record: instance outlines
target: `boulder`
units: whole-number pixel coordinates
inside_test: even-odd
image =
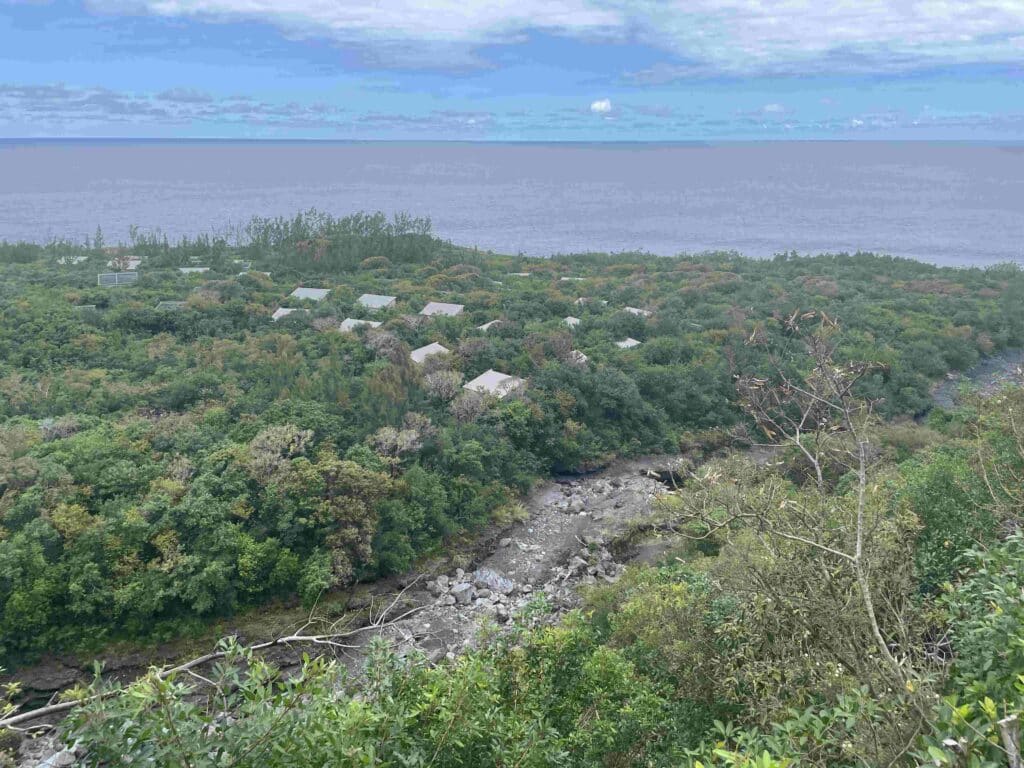
[[[508,537],[504,537],[499,542],[499,546],[503,548],[509,547],[512,543],[512,539]]]
[[[473,582],[476,587],[480,589],[486,589],[506,595],[511,593],[515,589],[515,584],[512,580],[489,568],[481,568],[473,573]]]
[[[452,587],[450,593],[454,598],[456,603],[460,605],[466,605],[470,603],[473,598],[475,593],[475,589],[473,585],[467,582],[462,582]]]

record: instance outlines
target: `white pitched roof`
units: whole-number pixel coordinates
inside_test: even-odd
[[[580,277],[572,277],[566,276],[559,279],[563,282],[582,281],[586,280],[586,278]]]
[[[293,297],[301,299],[310,299],[316,301],[321,301],[330,293],[330,289],[313,288],[301,287],[297,287],[290,295]]]
[[[513,273],[508,273],[509,276],[522,277],[528,277],[532,274],[528,272],[511,272]]]
[[[488,331],[492,327],[497,324],[501,323],[501,319],[497,319],[490,321],[479,326],[477,326],[477,330]]]
[[[616,346],[622,349],[629,349],[640,345],[642,343],[638,340],[628,337],[621,341],[615,342]]]
[[[492,395],[502,399],[525,383],[522,379],[490,369],[463,385],[464,389]]]
[[[128,271],[132,271],[137,269],[141,265],[142,259],[138,257],[115,257],[107,262],[107,267],[114,268],[116,264]]]
[[[272,315],[272,320],[276,321],[295,312],[304,312],[308,313],[308,310],[304,309],[278,307]]]
[[[572,316],[566,316],[563,321],[566,325],[570,327],[574,327],[578,326],[581,322],[579,318]]]
[[[358,303],[364,307],[372,309],[381,309],[390,307],[394,305],[396,300],[395,296],[389,296],[373,294],[363,294],[357,299]]]
[[[179,267],[178,271],[184,274],[199,273],[204,273],[209,271],[210,267]]]
[[[624,308],[624,311],[634,315],[646,317],[650,317],[652,314],[650,311],[629,306]]]
[[[455,316],[462,313],[464,306],[460,304],[456,304],[440,302],[430,302],[421,310],[420,314],[428,316],[439,315]]]
[[[428,357],[432,355],[448,353],[450,350],[439,343],[432,343],[412,351],[410,354],[411,359],[417,363],[422,363]]]
[[[339,325],[339,331],[347,333],[354,331],[357,328],[363,326],[368,326],[372,328],[380,327],[381,323],[379,322],[361,319],[347,318]]]

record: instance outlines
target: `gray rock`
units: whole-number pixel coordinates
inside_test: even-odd
[[[588,565],[587,561],[580,557],[576,556],[569,562],[569,569],[570,573],[579,573],[586,569]]]
[[[465,576],[465,571],[461,568],[457,568],[455,574],[455,581],[461,581]]]
[[[528,594],[532,593],[534,588],[532,584],[524,584],[521,589],[524,594]]]
[[[487,599],[492,597],[492,591],[487,588],[482,588],[477,590],[476,597],[482,599]]]
[[[499,547],[506,548],[512,545],[512,538],[504,537],[499,542]]]
[[[38,768],[67,768],[76,764],[76,758],[74,752],[70,750],[63,750],[50,756],[38,764]]]
[[[464,582],[455,585],[451,590],[451,594],[454,598],[456,603],[462,605],[468,605],[473,598],[475,593],[475,589],[472,584]]]
[[[474,572],[473,577],[474,584],[477,588],[486,589],[504,594],[510,594],[515,587],[515,583],[511,580],[490,568],[481,568]]]
[[[437,577],[436,581],[439,586],[446,590],[449,588],[450,584],[449,577],[443,574]]]
[[[454,595],[449,594],[442,597],[440,601],[441,604],[447,606],[456,605],[456,599]]]
[[[430,594],[435,597],[441,596],[446,590],[446,588],[441,586],[438,582],[434,581],[429,581],[427,584],[427,589]]]

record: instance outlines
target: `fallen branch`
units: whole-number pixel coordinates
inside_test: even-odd
[[[396,624],[421,610],[424,606],[419,606],[408,610],[388,621],[387,617],[404,595],[421,577],[417,577],[402,589],[387,606],[374,619],[371,612],[371,621],[366,625],[346,631],[335,631],[341,619],[331,625],[331,631],[321,634],[302,634],[313,622],[312,616],[296,633],[247,646],[246,651],[257,652],[280,646],[304,644],[322,645],[349,650],[360,646],[341,643],[341,641],[369,631],[379,631]],[[13,714],[0,718],[0,729],[13,729],[20,724],[63,713],[90,702],[114,696],[121,693],[123,688],[94,694],[83,698],[48,705],[26,712]],[[156,674],[157,680],[164,680],[174,675],[186,672],[213,661],[223,658],[228,654],[228,650],[216,650],[170,668],[159,670]]]

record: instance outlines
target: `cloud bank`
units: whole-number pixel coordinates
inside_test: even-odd
[[[384,50],[421,50],[424,57],[465,62],[467,51],[483,46],[518,43],[537,32],[579,39],[596,39],[643,43],[660,49],[674,61],[636,74],[636,82],[673,79],[699,73],[770,73],[817,68],[832,72],[901,70],[922,66],[968,63],[1019,62],[1024,55],[1024,2],[1020,0],[715,0],[363,0],[90,0],[91,8],[112,14],[139,13],[175,18],[186,17],[215,22],[245,20],[272,24],[293,35],[327,38],[343,43],[370,44]]]

